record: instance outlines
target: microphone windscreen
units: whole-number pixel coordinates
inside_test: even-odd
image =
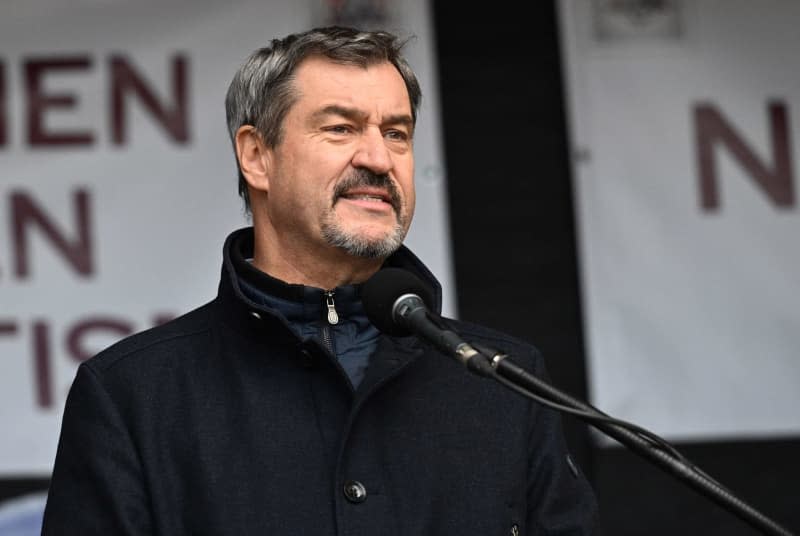
[[[429,288],[416,275],[406,270],[392,267],[388,267],[380,270],[364,283],[361,292],[362,301],[368,318],[381,332],[396,336],[406,336],[412,334],[409,330],[396,322],[393,317],[393,307],[398,298],[405,294],[413,294],[422,299],[429,310],[434,302],[433,295]]]

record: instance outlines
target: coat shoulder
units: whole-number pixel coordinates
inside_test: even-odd
[[[485,347],[507,355],[526,368],[536,370],[542,369],[544,365],[544,360],[539,350],[534,344],[503,332],[486,326],[462,320],[445,318],[446,323],[467,342],[473,344],[479,344]]]
[[[135,333],[116,342],[84,362],[84,366],[90,369],[98,375],[102,375],[110,370],[133,360],[137,360],[137,366],[143,365],[148,358],[157,359],[162,357],[180,355],[182,349],[208,344],[211,328],[209,317],[210,310],[213,306],[213,302],[204,305],[157,326]]]

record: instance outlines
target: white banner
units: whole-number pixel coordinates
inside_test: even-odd
[[[383,27],[414,38],[407,53],[420,78],[424,97],[416,138],[418,206],[408,243],[443,281],[446,313],[454,314],[442,158],[429,8],[425,0],[404,3],[241,0],[233,2],[121,2],[24,0],[3,3],[0,12],[0,262],[0,476],[50,475],[65,397],[78,363],[121,337],[202,305],[216,294],[224,238],[232,230],[247,224],[238,195],[235,163],[226,131],[223,98],[234,72],[249,53],[275,37],[333,22]]]
[[[800,71],[794,67],[800,44],[800,3],[780,1],[712,0],[651,2],[566,0],[559,3],[570,118],[592,399],[601,409],[674,439],[797,435],[800,431],[800,255],[797,187],[800,95]]]

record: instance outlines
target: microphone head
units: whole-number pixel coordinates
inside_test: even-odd
[[[408,336],[412,332],[394,320],[394,305],[398,298],[405,294],[413,294],[419,297],[430,310],[434,302],[433,293],[417,276],[406,270],[392,267],[388,267],[380,270],[364,283],[361,293],[362,301],[368,318],[381,332],[395,336]]]

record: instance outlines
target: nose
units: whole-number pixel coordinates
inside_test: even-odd
[[[383,134],[379,128],[375,127],[371,127],[364,130],[361,135],[358,145],[352,159],[352,163],[354,167],[368,169],[378,174],[383,174],[387,173],[392,169],[393,165],[391,154],[384,138]]]

